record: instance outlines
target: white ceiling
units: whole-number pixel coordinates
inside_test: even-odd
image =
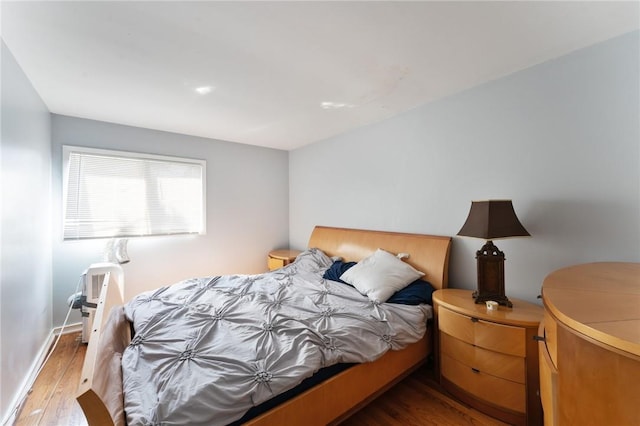
[[[546,2],[431,2],[340,2],[239,2],[13,2],[1,1],[2,37],[51,112],[60,114],[289,150],[395,115],[412,108],[598,42],[640,28],[639,2],[550,1]],[[211,92],[199,95],[196,89],[209,87]]]

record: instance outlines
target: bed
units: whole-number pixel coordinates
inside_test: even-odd
[[[244,423],[248,425],[307,424],[337,424],[362,407],[424,363],[432,349],[432,331],[429,327],[422,338],[400,350],[390,350],[374,361],[358,364],[339,373]],[[90,425],[125,425],[121,364],[123,351],[131,344],[131,325],[123,314],[123,290],[107,277],[104,283],[93,324],[93,328],[86,355],[77,399],[81,406]],[[395,254],[406,253],[410,256],[404,261],[414,268],[425,273],[424,279],[429,281],[435,289],[447,287],[449,253],[451,237],[338,228],[317,226],[313,231],[308,244],[309,248],[317,248],[329,257],[340,257],[345,261],[357,262],[367,257],[380,248]]]

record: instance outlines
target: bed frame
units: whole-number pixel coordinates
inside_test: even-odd
[[[359,364],[344,371],[244,424],[253,426],[292,424],[338,424],[424,363],[432,348],[431,328],[424,338],[400,351],[390,351],[375,362]],[[115,280],[106,275],[94,320],[81,377],[77,399],[84,412],[90,426],[103,425],[125,425],[120,362],[122,352],[130,342],[130,325],[123,316],[123,289],[118,287]],[[321,248],[328,256],[340,256],[346,261],[358,261],[380,248],[395,253],[409,253],[410,257],[406,261],[415,268],[425,273],[425,279],[438,289],[447,287],[449,254],[451,241],[450,237],[316,226],[307,246]],[[107,322],[107,315],[113,317]]]

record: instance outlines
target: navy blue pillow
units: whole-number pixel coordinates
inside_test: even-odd
[[[324,274],[323,278],[349,285],[349,284],[341,280],[340,281],[340,276],[349,269],[357,263],[355,262],[344,262],[339,260],[334,262]]]
[[[387,301],[387,303],[391,303],[411,305],[416,305],[424,303],[432,305],[432,294],[435,290],[429,282],[419,279],[393,294]]]
[[[393,294],[386,302],[387,303],[414,305],[425,303],[432,305],[432,294],[435,290],[429,282],[419,279]],[[357,263],[351,262],[335,261],[324,274],[323,278],[342,283],[347,285],[351,285],[341,280],[340,276]]]

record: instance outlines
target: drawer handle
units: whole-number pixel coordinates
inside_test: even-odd
[[[475,323],[476,322],[480,321],[479,320],[478,318],[474,317],[470,317],[470,320]]]
[[[533,338],[533,340],[538,341],[546,342],[546,338],[543,336],[534,335]]]
[[[477,374],[478,373],[480,373],[480,370],[475,368],[471,368],[472,371]]]

